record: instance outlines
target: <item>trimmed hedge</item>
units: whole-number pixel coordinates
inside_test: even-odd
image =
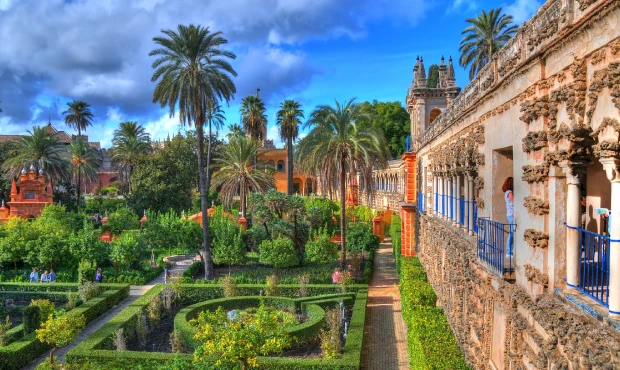
[[[6,282],[4,283],[0,283],[0,292],[4,291],[25,292],[78,292],[79,284],[77,283],[32,283]],[[97,285],[104,289],[121,289],[127,286],[127,284],[113,283],[103,283]]]
[[[414,257],[403,257],[399,259],[400,269],[400,287],[403,316],[408,329],[408,349],[410,360],[410,368],[414,370],[461,370],[470,369],[451,329],[443,310],[436,307],[436,295],[432,287],[427,281],[427,275],[418,259]]]
[[[23,336],[23,324],[11,329],[15,336],[20,338],[0,348],[0,369],[7,370],[15,370],[24,366],[49,349],[50,347],[40,342],[36,337],[36,333],[31,333]],[[123,284],[102,284],[102,288],[116,288],[106,290],[98,296],[75,308],[70,312],[80,313],[84,315],[87,324],[124,299],[129,295],[129,285]],[[65,288],[75,287],[75,291],[77,291],[77,284],[46,284],[46,287],[56,287],[61,288],[61,285]],[[36,284],[14,284],[9,283],[8,285],[17,290],[19,285],[36,286]],[[21,330],[22,336],[15,333]],[[7,285],[8,284],[0,284],[0,288]]]
[[[401,247],[401,230],[402,228],[401,223],[401,219],[399,215],[394,214],[391,219],[391,223],[390,230],[392,240],[393,252],[395,259],[397,272],[400,276],[400,269]]]
[[[128,351],[113,351],[112,337],[117,328],[124,328],[126,333],[133,333],[137,320],[138,312],[147,305],[152,296],[163,291],[164,285],[157,285],[112,319],[91,336],[67,353],[66,360],[70,366],[113,369],[140,367],[145,370],[156,369],[177,361],[191,363],[194,355],[167,353]],[[334,369],[351,370],[360,368],[366,310],[367,285],[350,285],[348,294],[336,294],[339,290],[339,286],[329,285],[309,285],[308,292],[319,296],[294,299],[295,307],[304,307],[309,316],[313,317],[325,313],[317,302],[328,301],[333,304],[339,303],[341,298],[350,302],[355,297],[349,331],[342,358],[334,360],[273,357],[259,357],[260,367],[266,369],[309,369],[330,370]],[[222,294],[220,285],[197,286],[193,285],[182,285],[185,303],[196,303],[204,300],[220,298]],[[321,328],[314,319],[305,321],[299,328],[304,333],[318,332]],[[299,293],[299,285],[280,286],[280,292],[293,297]],[[259,291],[267,288],[263,285],[239,285],[239,290],[247,292],[254,292],[257,296]],[[269,298],[286,299],[275,297],[265,297],[266,304]],[[248,297],[236,297],[244,300]],[[175,327],[177,327],[177,318],[175,318]],[[305,340],[303,334],[301,339]]]

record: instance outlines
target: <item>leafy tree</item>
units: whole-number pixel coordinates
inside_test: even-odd
[[[360,124],[360,120],[369,118],[368,114],[352,99],[342,104],[336,102],[335,107],[327,106],[319,106],[313,111],[307,124],[313,128],[308,135],[299,142],[296,154],[296,162],[301,164],[302,171],[315,176],[320,176],[322,188],[327,189],[333,189],[338,184],[340,196],[340,209],[345,210],[347,174],[351,180],[359,174],[359,181],[360,191],[372,192],[374,188],[372,180],[372,169],[385,167],[388,154],[386,149],[385,140],[381,132],[371,126]],[[340,212],[341,250],[340,264],[343,270],[346,266],[346,225],[345,212]]]
[[[140,224],[138,215],[131,210],[127,208],[120,208],[114,212],[110,213],[108,218],[108,222],[103,226],[103,231],[109,231],[113,235],[120,235],[123,231],[128,230],[135,230],[140,228]]]
[[[229,265],[229,271],[231,265],[243,263],[246,252],[242,237],[242,230],[235,220],[230,218],[224,214],[222,207],[216,207],[210,223],[213,246],[213,255],[214,263],[219,264],[225,264]]]
[[[130,268],[131,265],[135,265],[142,257],[146,255],[147,250],[142,236],[138,233],[131,231],[127,231],[120,235],[117,240],[112,241],[111,246],[110,257],[112,261],[118,277],[120,268]]]
[[[248,137],[261,143],[265,140],[267,119],[266,110],[264,103],[257,94],[245,97],[242,101],[240,110],[241,118],[245,132]]]
[[[432,64],[429,68],[429,74],[427,79],[426,86],[428,88],[436,88],[438,84],[439,80],[439,66],[436,64]]]
[[[43,170],[51,181],[57,181],[69,178],[67,154],[64,145],[42,127],[34,126],[32,130],[27,131],[29,135],[21,136],[16,145],[16,149],[17,155],[6,159],[2,165],[2,169],[6,171],[9,178],[14,177],[18,177],[22,169],[34,168],[36,170]]]
[[[194,125],[196,130],[198,159],[199,181],[201,200],[201,213],[207,215],[207,187],[204,158],[204,125],[206,121],[206,113],[208,105],[213,105],[219,100],[229,101],[237,90],[230,76],[236,76],[236,72],[226,59],[235,59],[235,54],[222,48],[227,42],[220,32],[210,32],[208,28],[193,25],[187,26],[179,25],[176,32],[172,30],[162,31],[166,37],[156,37],[152,40],[159,46],[148,54],[157,57],[152,66],[155,70],[151,80],[157,83],[153,97],[154,102],[159,102],[162,107],[168,107],[171,118],[175,113],[178,105],[180,124]],[[213,276],[209,234],[209,217],[202,217],[203,240],[205,259],[205,277],[210,280]]]
[[[102,242],[98,239],[101,233],[100,230],[96,230],[92,222],[84,220],[82,228],[72,235],[70,237],[68,241],[70,254],[71,254],[76,262],[78,262],[83,259],[91,261],[99,261],[101,262],[107,260],[109,253],[110,244]]]
[[[312,262],[324,264],[332,262],[338,257],[338,245],[332,242],[329,234],[323,229],[317,232],[314,236],[314,239],[308,242],[305,247],[305,253],[306,259]]]
[[[461,56],[459,61],[461,66],[465,68],[469,65],[469,77],[472,81],[478,72],[488,63],[490,62],[494,53],[498,51],[507,44],[517,31],[518,27],[512,23],[513,17],[502,13],[502,8],[491,9],[488,13],[483,10],[474,18],[469,18],[465,21],[470,24],[461,33],[466,36],[461,40],[460,46]]]
[[[299,264],[299,258],[295,250],[293,242],[291,239],[284,237],[279,237],[272,240],[266,240],[261,243],[259,247],[259,262],[265,264],[275,267],[276,271],[276,276],[280,277],[280,268],[283,268],[295,266]]]
[[[50,353],[50,364],[53,364],[55,351],[70,344],[71,342],[75,340],[85,325],[85,318],[83,314],[68,313],[63,310],[60,310],[43,322],[41,328],[36,330],[37,339],[43,343],[52,346],[52,349]]]
[[[331,235],[335,230],[336,225],[332,219],[334,212],[338,211],[338,205],[331,200],[326,198],[312,197],[314,198],[308,198],[305,205],[306,209],[306,219],[309,223],[312,230],[316,230],[323,228]]]
[[[116,163],[120,165],[121,173],[124,175],[121,177],[127,180],[129,193],[133,192],[131,178],[134,167],[140,158],[151,150],[150,137],[144,128],[136,122],[130,121],[120,123],[119,128],[115,130],[114,134],[112,152],[112,160]]]
[[[29,221],[17,217],[9,219],[9,220],[4,229],[6,236],[0,239],[0,262],[11,263],[17,270],[17,264],[24,260],[25,256],[27,256],[29,242],[38,238],[38,232],[34,229]]]
[[[252,171],[252,163],[258,155],[258,150],[261,144],[254,140],[243,137],[236,137],[229,142],[225,147],[221,157],[216,160],[219,166],[219,170],[213,174],[212,187],[219,190],[219,195],[225,205],[230,207],[235,196],[239,193],[240,199],[240,206],[242,214],[245,218],[246,212],[246,200],[251,189],[254,191],[264,191],[275,186],[274,177],[268,173],[263,171]],[[258,162],[255,166],[260,167],[263,162]]]
[[[280,354],[292,344],[292,339],[286,331],[286,327],[282,324],[279,316],[275,310],[266,308],[262,304],[254,314],[242,313],[238,318],[229,318],[227,313],[221,306],[215,311],[203,311],[194,322],[197,326],[196,338],[203,342],[196,350],[194,356],[194,362],[199,365],[210,366],[214,363],[218,368],[239,366],[244,370],[258,367],[257,360],[259,355]]]
[[[89,104],[83,101],[77,100],[73,100],[75,101],[67,103],[68,109],[62,113],[65,117],[65,122],[67,126],[75,128],[78,132],[78,136],[81,136],[81,131],[86,129],[88,126],[92,125],[92,120],[94,117]]]
[[[70,151],[72,170],[73,174],[77,176],[77,207],[79,210],[80,204],[80,195],[81,191],[82,177],[90,181],[97,181],[98,177],[97,172],[99,165],[94,149],[89,146],[80,136],[75,141],[71,143]]]
[[[360,222],[349,224],[348,231],[347,250],[351,252],[360,252],[369,251],[378,248],[380,242],[377,236],[373,235],[370,225],[366,223]]]
[[[379,102],[373,99],[373,103],[365,102],[361,104],[362,110],[369,116],[361,121],[365,124],[368,124],[377,130],[383,132],[386,142],[390,152],[390,158],[400,158],[406,149],[406,139],[410,132],[410,118],[405,108],[398,102]]]
[[[287,194],[292,196],[293,192],[293,141],[297,139],[298,135],[298,129],[304,116],[300,103],[294,100],[285,100],[280,106],[279,110],[277,113],[277,122],[280,126],[280,135],[281,139],[286,141],[287,145]]]
[[[226,136],[228,140],[232,140],[234,138],[244,136],[244,132],[243,127],[236,123],[235,123],[228,126],[229,133]]]
[[[71,260],[67,241],[74,231],[71,217],[68,215],[64,206],[52,205],[48,205],[42,211],[38,218],[31,223],[31,227],[37,232],[38,236],[35,240],[31,240],[28,244],[29,256],[29,261],[33,264],[37,263],[42,265],[49,264],[50,268],[54,268],[54,262]]]
[[[19,154],[16,148],[16,143],[12,141],[0,142],[0,168],[2,168],[2,164],[9,158],[17,156]],[[11,177],[7,176],[3,173],[0,173],[0,203],[3,199],[6,202],[10,201]]]

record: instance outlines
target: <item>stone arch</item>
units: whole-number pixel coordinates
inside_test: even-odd
[[[435,108],[430,111],[429,123],[431,123],[432,125],[433,122],[442,112],[440,108]]]

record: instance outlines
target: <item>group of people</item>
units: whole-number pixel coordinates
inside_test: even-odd
[[[56,275],[53,269],[51,269],[48,273],[48,270],[45,270],[39,279],[39,273],[37,268],[34,268],[32,272],[30,274],[30,282],[34,282],[34,283],[38,282],[45,283],[52,283],[56,281]]]

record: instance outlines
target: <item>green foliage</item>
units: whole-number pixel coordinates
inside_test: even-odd
[[[47,299],[35,299],[30,302],[29,306],[35,306],[39,307],[40,314],[41,320],[42,322],[46,321],[49,317],[49,316],[53,314],[55,310],[55,304],[49,300]]]
[[[405,141],[410,132],[410,116],[400,102],[380,102],[374,99],[372,103],[368,102],[361,103],[363,111],[371,114],[371,118],[364,121],[366,123],[382,131],[390,151],[391,158],[399,158],[405,151]]]
[[[439,66],[436,64],[432,64],[429,68],[428,73],[428,77],[426,83],[426,87],[429,88],[436,88],[438,84],[439,80]]]
[[[91,282],[92,281],[89,281],[85,282],[79,286],[78,291],[80,298],[83,302],[86,302],[92,299],[97,296],[101,292],[100,288],[97,283]]]
[[[431,286],[426,280],[426,274],[422,266],[417,258],[400,258],[400,276],[401,282],[400,286],[403,314],[408,330],[408,345],[411,369],[418,370],[436,369],[441,370],[462,370],[469,369],[459,346],[442,309],[435,307],[437,298]]]
[[[54,349],[64,347],[76,339],[82,328],[86,325],[86,320],[83,314],[73,313],[67,313],[63,310],[61,310],[41,324],[41,329],[36,330],[37,338],[42,342],[54,347]],[[52,350],[50,357],[51,363],[53,363],[53,356],[54,350]]]
[[[352,252],[356,252],[369,251],[378,248],[380,243],[378,237],[372,234],[372,230],[369,224],[358,222],[356,223],[349,223],[347,226],[347,240],[346,238],[347,251]]]
[[[86,200],[86,211],[90,213],[94,212],[98,212],[103,215],[106,211],[110,212],[114,212],[120,209],[127,207],[127,202],[125,198],[103,198],[99,199],[95,198],[90,199]],[[110,187],[101,189],[101,194],[113,192],[111,189],[117,189],[115,188],[108,188]],[[116,190],[113,191],[116,192]]]
[[[271,275],[266,277],[266,289],[265,294],[268,296],[278,296],[280,295],[279,288],[279,276],[275,275]]]
[[[92,261],[93,266],[96,261],[106,261],[108,258],[111,244],[102,242],[98,239],[101,234],[101,231],[94,228],[94,226],[91,221],[84,220],[82,227],[75,233],[71,235],[68,241],[69,246],[69,250],[72,256],[79,257],[84,260]],[[78,280],[80,279],[79,266],[78,267]],[[93,271],[93,275],[87,278],[92,280],[94,275]]]
[[[23,326],[24,334],[28,334],[33,332],[40,327],[42,320],[40,308],[39,306],[29,306],[24,308],[23,317]]]
[[[7,314],[6,319],[4,324],[0,323],[0,347],[6,346],[8,343],[8,337],[7,332],[11,327],[11,323],[8,315]]]
[[[264,264],[270,265],[276,268],[277,274],[279,276],[279,269],[282,268],[294,266],[299,264],[299,258],[294,248],[293,242],[289,239],[284,237],[279,237],[272,240],[267,240],[262,242],[259,247],[260,252],[259,261]]]
[[[392,244],[393,252],[396,263],[397,272],[400,276],[400,269],[401,247],[401,221],[400,216],[393,214],[391,220],[391,224],[390,228],[391,232]]]
[[[229,297],[233,297],[238,295],[237,288],[237,284],[235,280],[235,279],[230,276],[225,276],[225,277],[221,279],[222,288],[224,297],[228,298]]]
[[[340,335],[341,323],[340,310],[336,308],[326,312],[325,329],[321,330],[320,337],[322,354],[325,359],[335,359],[340,357],[340,352],[342,348]]]
[[[133,265],[135,267],[137,262],[143,257],[145,257],[147,253],[146,245],[141,234],[132,231],[128,231],[121,234],[118,239],[112,242],[112,247],[110,253],[110,257],[114,263],[117,271],[117,276],[121,267],[128,269]]]
[[[372,209],[368,207],[359,205],[354,207],[347,207],[346,212],[348,218],[355,218],[355,221],[367,223],[371,223],[374,217],[374,213]]]
[[[140,228],[140,224],[138,215],[128,208],[121,208],[109,214],[108,222],[102,227],[104,231],[109,231],[113,235],[120,235],[123,231],[128,230],[134,230]]]
[[[143,225],[143,235],[147,245],[148,249],[159,248],[167,250],[168,255],[172,254],[172,250],[176,248],[188,254],[196,254],[202,247],[202,230],[199,224],[190,220],[182,218],[175,212],[158,213],[147,211],[147,217],[148,221]]]
[[[311,229],[316,230],[320,228],[325,228],[330,235],[335,231],[338,225],[334,223],[332,218],[334,214],[338,209],[338,205],[333,201],[326,198],[313,197],[309,198],[306,198],[306,220],[309,222]]]
[[[209,227],[211,232],[212,240],[212,250],[213,262],[216,264],[226,264],[230,266],[243,263],[246,252],[242,238],[242,230],[235,220],[224,215],[222,207],[217,206],[210,222]]]
[[[306,244],[305,251],[305,258],[309,261],[323,264],[333,262],[338,256],[339,250],[339,246],[331,241],[331,237],[327,234],[325,229],[319,229],[314,238],[315,239],[310,241]]]
[[[78,283],[80,286],[86,283],[86,282],[90,282],[94,281],[96,273],[97,266],[95,261],[91,261],[86,259],[82,259],[79,264],[78,269]]]

